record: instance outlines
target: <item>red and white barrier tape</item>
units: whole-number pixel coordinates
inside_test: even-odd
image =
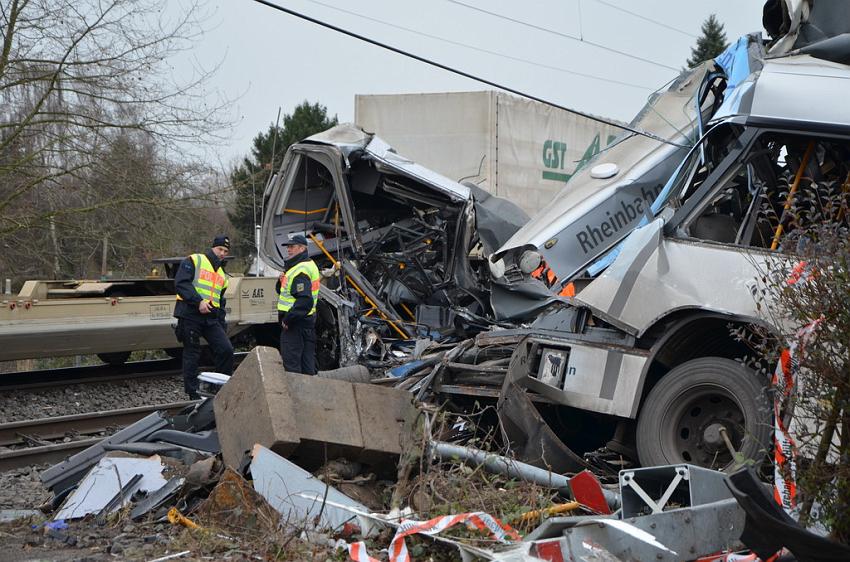
[[[789,552],[784,548],[772,556],[763,560],[756,554],[752,552],[725,552],[714,555],[707,556],[696,559],[696,562],[775,562],[780,556],[788,553]]]
[[[774,499],[783,507],[786,512],[793,516],[796,510],[797,446],[789,428],[785,427],[782,417],[782,411],[788,404],[796,386],[801,354],[823,318],[809,322],[797,331],[796,336],[787,349],[783,350],[772,378],[772,384],[776,392],[774,399]],[[793,270],[787,281],[789,285],[803,285],[814,275],[805,262],[800,262]]]
[[[380,561],[368,555],[366,546],[364,541],[358,541],[358,542],[349,544],[348,548],[350,559],[356,562],[380,562]]]
[[[389,546],[389,562],[411,562],[404,538],[413,534],[435,535],[460,523],[466,524],[469,528],[489,531],[490,536],[500,542],[505,543],[522,540],[517,532],[508,525],[483,512],[473,512],[439,517],[424,522],[409,520],[402,520]],[[365,543],[361,541],[349,545],[349,557],[356,562],[378,562],[367,554]]]
[[[799,261],[792,269],[786,281],[788,285],[803,285],[816,275],[814,268],[810,266],[808,262],[804,261]]]

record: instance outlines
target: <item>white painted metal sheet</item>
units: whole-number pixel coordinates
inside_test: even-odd
[[[755,295],[760,289],[759,278],[770,255],[762,251],[723,244],[661,237],[662,219],[658,219],[649,225],[634,232],[611,267],[578,294],[575,301],[587,306],[602,317],[635,335],[641,335],[660,318],[676,310],[691,309],[716,312],[756,320],[761,316]]]

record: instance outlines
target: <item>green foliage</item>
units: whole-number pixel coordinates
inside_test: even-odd
[[[187,145],[205,146],[219,138],[226,121],[218,117],[228,102],[211,102],[205,94],[210,74],[171,79],[170,57],[186,50],[203,31],[200,2],[173,3],[166,0],[83,0],[15,1],[1,0],[3,47],[0,51],[0,232],[2,239],[0,269],[16,288],[28,279],[122,277],[143,276],[150,268],[150,258],[187,254],[227,222],[219,205],[221,179],[206,163],[188,154]]]
[[[260,208],[264,187],[271,174],[278,169],[289,146],[312,135],[325,130],[337,124],[337,117],[328,118],[326,107],[318,103],[312,104],[305,101],[296,107],[292,113],[284,115],[282,126],[270,124],[268,130],[260,133],[254,138],[250,156],[244,158],[242,164],[231,171],[230,178],[235,194],[234,203],[227,213],[235,230],[232,236],[237,256],[247,256],[254,253],[254,235],[255,215],[254,206],[256,202],[256,222],[261,221]],[[274,149],[274,162],[272,162],[272,153]]]
[[[798,384],[795,392],[792,427],[799,454],[797,472],[801,521],[805,524],[816,522],[830,530],[833,538],[845,543],[850,542],[850,413],[850,253],[850,194],[846,171],[831,169],[832,175],[816,183],[806,181],[790,199],[790,205],[784,221],[788,232],[780,242],[788,259],[767,262],[763,280],[767,284],[761,294],[775,326],[771,333],[765,333],[760,350],[763,356],[772,357],[774,367],[781,351],[797,342]],[[813,337],[798,339],[794,334],[797,328],[813,321],[820,320]],[[824,170],[829,170],[830,154],[827,150]]]
[[[701,28],[702,35],[697,40],[696,46],[691,49],[691,55],[686,64],[690,68],[694,68],[704,61],[711,59],[719,55],[727,48],[729,44],[727,40],[723,25],[719,22],[713,13],[703,24]]]

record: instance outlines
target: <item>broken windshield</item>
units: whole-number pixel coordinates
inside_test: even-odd
[[[696,192],[709,175],[730,152],[737,145],[736,141],[741,135],[743,128],[729,123],[720,123],[708,131],[692,149],[688,155],[667,183],[652,205],[652,212],[655,217],[660,211],[669,204],[672,208],[677,209]]]

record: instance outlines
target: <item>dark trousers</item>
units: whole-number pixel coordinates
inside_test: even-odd
[[[316,356],[315,315],[311,315],[294,323],[281,331],[280,346],[282,360],[286,371],[291,372],[313,375],[317,374]]]
[[[178,322],[178,329],[181,334],[184,347],[182,360],[184,385],[184,389],[191,399],[199,398],[198,391],[199,382],[197,376],[201,353],[201,336],[205,339],[209,345],[213,355],[216,372],[232,376],[234,360],[233,348],[222,324],[218,320],[212,319],[200,321],[180,318]]]

